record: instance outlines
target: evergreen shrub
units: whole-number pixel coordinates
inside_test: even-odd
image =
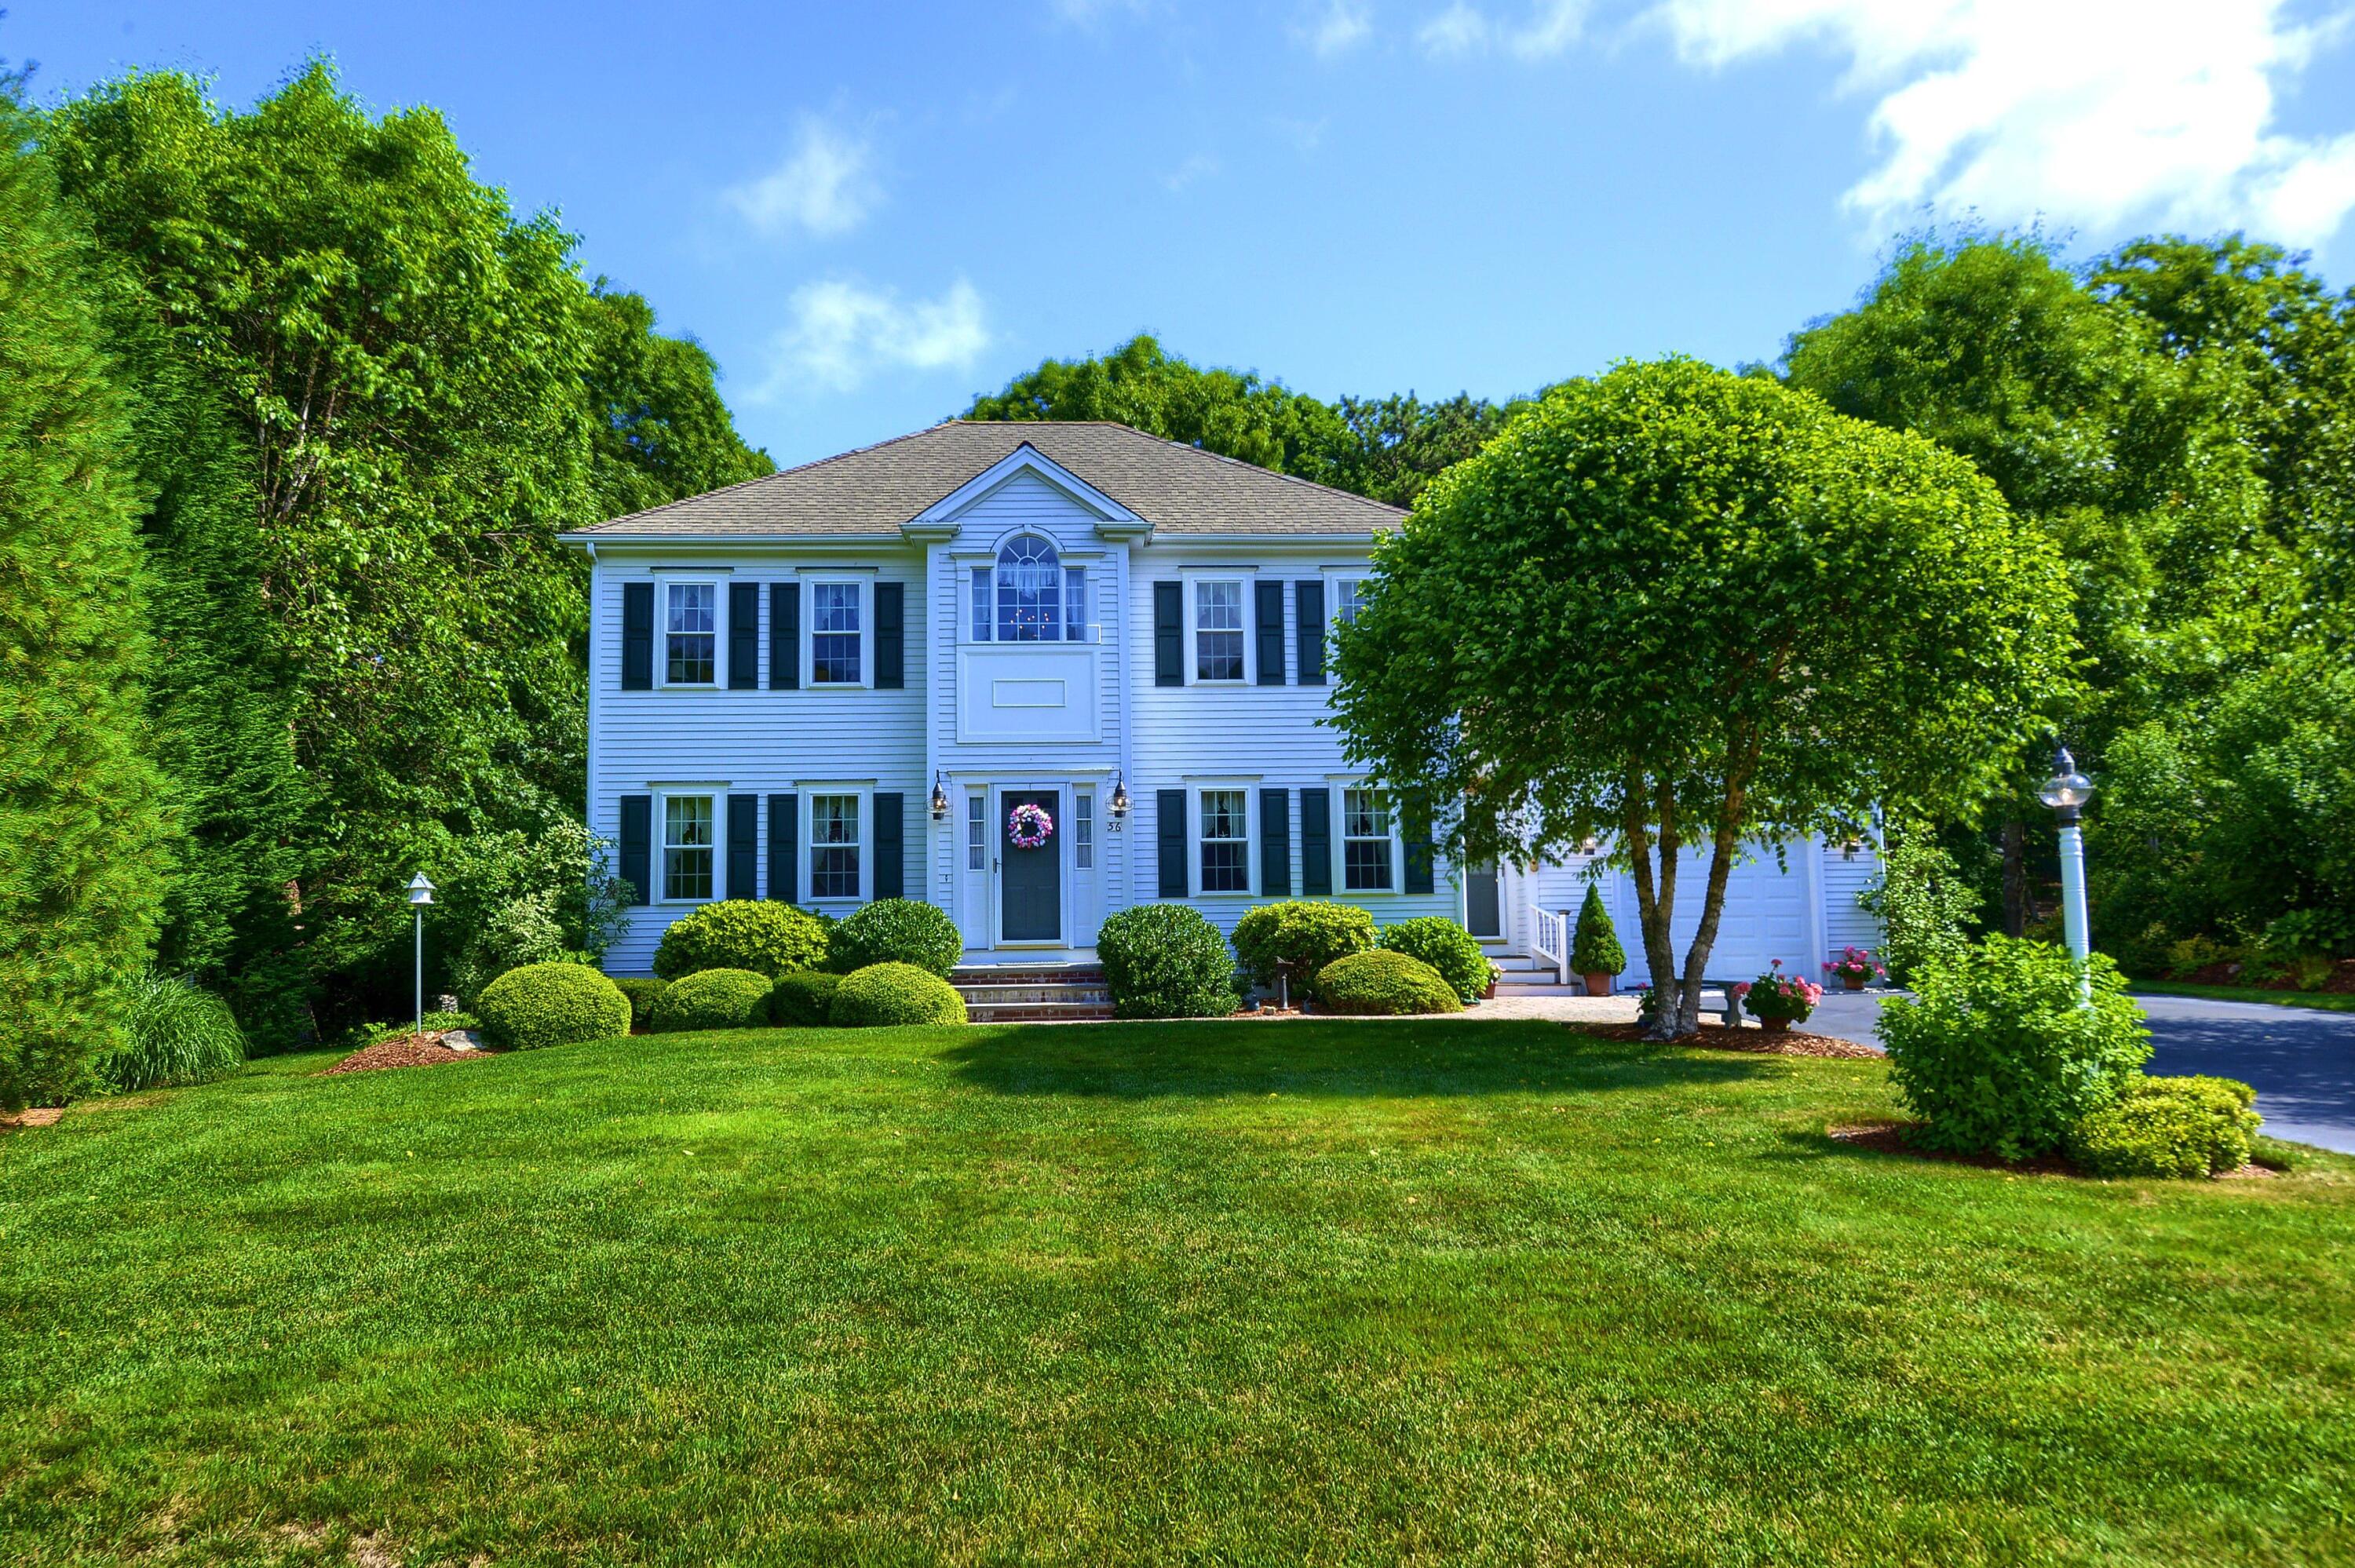
[[[963,938],[953,920],[938,906],[917,900],[899,898],[873,901],[854,912],[831,929],[828,967],[843,974],[882,963],[909,963],[944,979],[954,969],[964,952]]]
[[[844,977],[824,970],[801,970],[778,977],[771,991],[770,1003],[771,1022],[781,1026],[811,1027],[831,1024],[831,1005]]]
[[[1436,971],[1463,1002],[1468,1003],[1483,996],[1497,971],[1478,942],[1465,927],[1449,917],[1433,916],[1411,918],[1381,929],[1379,948],[1417,958]]]
[[[487,1044],[498,1050],[534,1049],[625,1036],[631,1028],[631,1002],[613,981],[596,969],[567,961],[526,965],[501,975],[484,987],[474,1006]]]
[[[703,970],[724,969],[748,970],[770,979],[793,970],[825,966],[828,951],[828,927],[816,916],[785,903],[765,900],[731,899],[701,906],[674,921],[662,936],[652,964],[656,976],[672,980]]]
[[[1162,903],[1130,906],[1103,920],[1095,944],[1116,1018],[1141,1019],[1230,1016],[1236,1006],[1235,963],[1226,940],[1199,911],[1187,905]]]
[[[677,1033],[761,1027],[769,1022],[769,999],[773,982],[769,977],[747,969],[716,969],[695,971],[670,983],[649,1007],[649,1030],[654,1033]]]
[[[1330,901],[1300,900],[1272,903],[1251,909],[1238,921],[1231,938],[1235,959],[1255,985],[1274,987],[1280,969],[1288,973],[1295,994],[1312,991],[1316,975],[1336,959],[1374,948],[1378,938],[1372,915],[1358,906]]]
[[[1579,975],[1604,974],[1616,976],[1628,967],[1628,960],[1600,893],[1599,884],[1590,881],[1577,918],[1572,941],[1571,969]]]
[[[614,983],[629,1001],[632,1012],[632,1026],[634,1033],[650,1029],[651,1010],[655,1002],[667,988],[670,982],[657,977],[614,977]]]
[[[1337,1014],[1364,1016],[1394,1016],[1455,1012],[1463,1010],[1456,992],[1433,966],[1402,952],[1378,950],[1347,956],[1327,966],[1317,976],[1317,999],[1321,1009]]]
[[[962,1024],[968,1019],[963,997],[941,976],[916,965],[903,962],[887,962],[865,967],[842,978],[833,995],[829,1016],[834,1024],[855,1027],[930,1024]]]
[[[2134,1078],[2114,1103],[2078,1120],[2065,1145],[2072,1161],[2090,1175],[2198,1178],[2236,1169],[2250,1161],[2254,1138],[2260,1124],[2252,1086],[2236,1080],[2205,1075]]]

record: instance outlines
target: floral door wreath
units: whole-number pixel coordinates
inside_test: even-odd
[[[1047,810],[1036,803],[1025,802],[1015,807],[1009,816],[1007,826],[1008,840],[1015,848],[1028,850],[1041,848],[1047,844],[1053,831],[1052,818]]]

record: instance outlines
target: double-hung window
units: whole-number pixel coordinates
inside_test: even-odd
[[[708,685],[715,683],[719,590],[714,583],[669,583],[665,585],[664,683],[667,685]]]
[[[1336,622],[1354,625],[1360,607],[1363,585],[1363,578],[1348,578],[1336,581],[1333,586],[1333,619]]]
[[[680,795],[663,798],[662,895],[666,901],[709,901],[714,895],[714,798],[708,795]]]
[[[1085,641],[1087,635],[1085,568],[1062,565],[1054,545],[1039,535],[1023,534],[1000,548],[994,565],[972,567],[970,573],[970,637],[977,642]]]
[[[1344,891],[1389,891],[1393,887],[1392,842],[1390,804],[1380,790],[1349,787],[1342,791],[1343,882]]]
[[[1194,585],[1195,602],[1196,681],[1199,683],[1226,682],[1240,683],[1245,679],[1244,658],[1243,584],[1239,581],[1197,581]]]
[[[810,797],[810,874],[812,899],[857,898],[860,894],[859,797],[852,794],[820,794]]]
[[[1240,789],[1207,789],[1199,792],[1199,886],[1202,893],[1250,891],[1247,791]]]
[[[859,684],[862,681],[862,585],[856,582],[820,582],[812,585],[811,678],[815,684]]]

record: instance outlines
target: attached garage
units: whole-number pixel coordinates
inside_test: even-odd
[[[1771,852],[1737,863],[1729,876],[1725,904],[1705,974],[1710,980],[1744,980],[1764,973],[1779,959],[1785,972],[1818,980],[1824,946],[1820,917],[1820,880],[1814,844],[1792,844],[1786,870]],[[1637,900],[1632,876],[1620,872],[1612,891],[1613,911],[1631,963],[1620,984],[1629,988],[1648,980],[1648,968],[1642,948]],[[1706,860],[1680,866],[1673,927],[1676,959],[1680,966],[1699,925],[1710,870]]]

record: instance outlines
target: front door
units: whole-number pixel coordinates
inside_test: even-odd
[[[1004,941],[1057,942],[1061,939],[1060,867],[1061,857],[1061,836],[1067,830],[1057,790],[1007,791],[1001,796],[997,828],[1001,903],[999,937]],[[1041,806],[1054,825],[1045,844],[1029,850],[1015,846],[1007,830],[1013,811],[1026,802]]]
[[[1467,869],[1466,908],[1468,929],[1476,938],[1499,939],[1503,937],[1501,889],[1497,864],[1493,861]]]

